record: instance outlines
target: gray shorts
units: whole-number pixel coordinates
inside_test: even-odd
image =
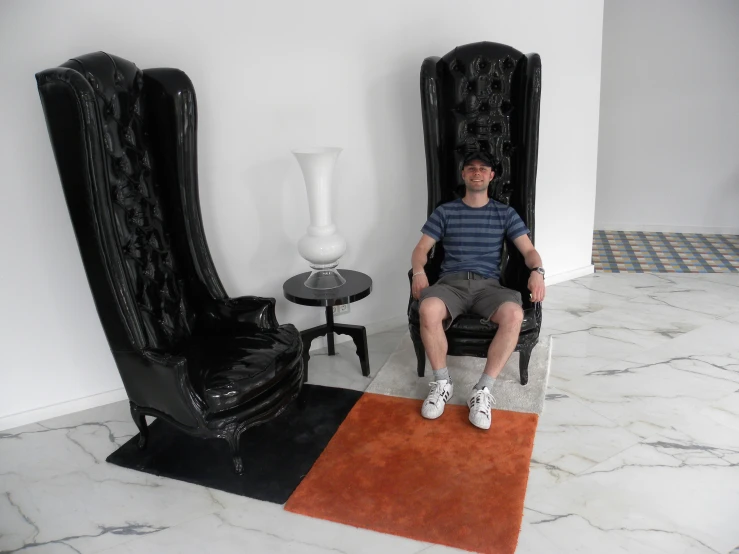
[[[445,330],[450,327],[455,318],[464,313],[473,313],[485,319],[489,319],[503,303],[512,302],[522,306],[521,294],[517,291],[504,287],[496,279],[485,279],[471,280],[463,279],[453,276],[441,277],[435,284],[422,290],[420,294],[420,302],[432,297],[441,299],[445,304],[451,317],[444,321]]]

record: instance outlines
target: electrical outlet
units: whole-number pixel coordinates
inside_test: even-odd
[[[349,313],[350,311],[350,304],[346,303],[348,304],[336,305],[332,307],[333,315],[337,316]]]

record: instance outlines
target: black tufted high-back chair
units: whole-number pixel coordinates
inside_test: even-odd
[[[421,99],[426,156],[428,201],[427,216],[442,204],[464,195],[465,187],[462,177],[463,159],[468,152],[486,151],[495,161],[495,176],[488,190],[489,196],[514,208],[531,231],[530,239],[534,241],[534,218],[541,80],[541,62],[538,54],[524,54],[506,45],[490,42],[480,42],[457,47],[442,58],[430,57],[424,60],[421,70]],[[502,257],[501,284],[522,293],[524,319],[516,351],[520,352],[520,375],[522,385],[528,381],[528,366],[532,350],[538,339],[542,319],[541,304],[531,304],[527,284],[530,273],[522,256],[511,241],[506,240]],[[446,332],[450,354],[484,357],[497,329],[496,325],[471,314],[464,314],[457,318]],[[417,357],[419,377],[425,374],[425,353],[420,334],[418,303],[411,295],[408,311],[410,331]],[[443,239],[432,250],[425,270],[432,285],[438,279],[444,255]]]
[[[63,189],[96,307],[130,401],[132,414],[140,432],[139,446],[145,447],[147,432],[145,415],[154,415],[195,436],[225,438],[231,446],[236,470],[243,470],[238,441],[243,430],[277,416],[298,394],[303,382],[302,341],[294,325],[278,325],[274,313],[275,299],[254,297],[228,298],[218,276],[204,236],[198,193],[196,146],[197,117],[195,92],[188,76],[176,69],[139,70],[132,62],[100,52],[72,59],[61,66],[38,73],[36,78]]]

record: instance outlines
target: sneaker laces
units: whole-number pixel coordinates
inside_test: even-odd
[[[492,409],[492,405],[497,403],[494,397],[486,388],[476,390],[472,400],[472,409],[482,411],[488,412]]]
[[[442,383],[437,381],[433,381],[429,383],[431,389],[426,399],[428,403],[436,405],[439,399],[444,391],[444,387]]]

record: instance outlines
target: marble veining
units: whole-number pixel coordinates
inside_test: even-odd
[[[691,552],[728,552],[737,538],[736,521],[739,503],[739,448],[720,448],[697,442],[673,440],[658,434],[633,446],[572,478],[558,488],[533,494],[527,500],[526,520],[554,542],[562,544],[563,537],[587,524],[588,531],[578,539],[588,545],[599,539],[606,547],[606,551],[651,552],[662,548],[668,552],[684,550],[668,550],[667,545],[674,543]]]
[[[550,287],[544,305],[543,338],[552,336],[553,348],[549,384],[535,439],[518,552],[533,554],[598,554],[705,553],[739,554],[739,296],[739,274],[595,274]],[[104,458],[136,433],[126,402],[121,402],[0,433],[0,552],[65,553],[165,553],[240,552],[441,554],[461,551],[288,513],[279,506],[108,465]],[[319,350],[311,354],[310,382],[365,390],[403,339],[406,325],[368,337],[372,377],[362,378],[352,345],[339,344],[334,358]]]

